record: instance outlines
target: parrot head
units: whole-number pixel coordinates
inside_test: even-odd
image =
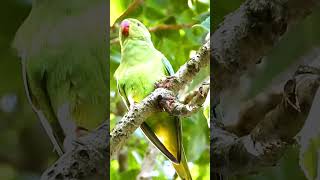
[[[151,41],[151,36],[148,30],[145,26],[144,24],[137,20],[132,18],[128,18],[128,19],[123,20],[120,25],[119,37],[120,39],[120,44],[122,44],[128,39],[140,40]]]

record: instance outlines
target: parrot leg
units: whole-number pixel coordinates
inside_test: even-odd
[[[172,96],[173,97],[161,97],[160,101],[159,102],[160,107],[168,111],[169,113],[172,112],[175,107],[174,104],[176,98]]]
[[[85,144],[82,143],[79,139],[84,136],[88,134],[90,132],[86,129],[81,127],[77,127],[74,133],[75,135],[76,136],[72,135],[66,136],[66,137],[63,143],[64,148],[66,152],[71,151],[75,146],[80,145],[84,146]]]
[[[176,84],[177,79],[176,81],[176,77],[172,76],[170,76],[168,77],[165,78],[167,79],[161,80],[159,82],[155,83],[155,87],[158,88],[163,88],[170,89],[174,84],[175,82]]]
[[[65,137],[63,144],[65,151],[69,151],[73,149],[74,147],[74,142],[78,139],[77,134],[77,127],[70,113],[71,112],[69,103],[64,103],[58,110],[57,115],[59,123],[63,130]]]

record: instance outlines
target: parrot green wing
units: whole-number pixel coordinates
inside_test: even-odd
[[[29,81],[28,78],[26,66],[26,60],[22,60],[22,77],[24,84],[26,96],[28,101],[31,106],[32,110],[36,113],[50,140],[54,147],[55,151],[57,151],[57,152],[60,157],[63,153],[63,151],[61,147],[62,137],[57,135],[59,134],[61,135],[62,130],[59,126],[51,124],[56,120],[52,109],[51,110],[50,105],[46,98],[43,98],[44,102],[37,102],[36,99],[32,93],[31,88],[34,86],[31,86]],[[39,107],[40,103],[49,108],[44,108],[48,110],[48,111],[44,110]],[[41,91],[40,94],[44,97],[48,95],[45,91]],[[55,126],[60,133],[56,132],[53,131],[52,126]],[[54,118],[54,119],[47,120],[49,119],[45,117]]]
[[[125,87],[124,89],[125,85],[126,84],[120,85],[118,82],[117,87],[118,91],[123,100],[123,101],[125,104],[128,110],[130,107],[130,103],[125,92]]]
[[[162,62],[165,67],[165,68],[167,71],[168,75],[172,76],[173,74],[174,76],[174,71],[171,64],[170,63],[164,55],[162,58]]]

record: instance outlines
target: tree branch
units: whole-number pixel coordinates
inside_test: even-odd
[[[153,27],[149,28],[150,33],[151,32],[154,32],[162,30],[178,30],[186,28],[190,28],[196,23],[193,23],[189,24],[163,24]]]
[[[285,149],[294,143],[294,138],[303,126],[310,110],[315,94],[320,84],[320,72],[310,72],[311,67],[306,71],[300,67],[292,78],[286,81],[282,91],[280,101],[278,96],[274,96],[274,101],[261,101],[261,94],[256,97],[253,101],[249,101],[247,110],[251,109],[257,103],[257,109],[253,108],[253,113],[248,111],[246,116],[240,116],[240,118],[250,118],[244,121],[249,122],[256,114],[258,121],[254,120],[255,125],[244,130],[251,131],[247,134],[239,129],[235,132],[241,132],[240,137],[227,131],[222,130],[223,128],[212,129],[214,132],[211,140],[213,144],[211,153],[211,157],[216,158],[213,165],[213,171],[219,172],[230,175],[235,174],[245,174],[255,172],[264,167],[270,166],[274,166],[282,156]],[[320,68],[319,60],[316,68]],[[261,115],[256,113],[261,111]],[[262,110],[264,106],[266,110]],[[280,94],[276,92],[275,94]]]
[[[152,180],[152,176],[151,172],[153,171],[154,166],[156,163],[156,157],[159,152],[157,148],[152,144],[149,144],[148,150],[147,151],[145,155],[141,166],[141,170],[136,179],[139,180]]]
[[[144,3],[144,0],[134,0],[124,12],[116,19],[114,23],[111,27],[111,29],[114,29],[115,28],[115,24],[120,21],[121,21],[137,9],[140,5]]]
[[[164,80],[157,83],[157,87],[160,87],[168,89],[174,92],[176,92],[181,89],[185,87],[189,82],[191,82],[193,77],[203,68],[209,65],[210,59],[210,40],[205,43],[195,55],[194,57],[193,57],[186,63],[182,66],[180,68],[175,74],[175,75],[165,79]]]
[[[84,137],[80,139],[80,141],[76,143],[74,149],[71,151],[67,152],[62,156],[49,168],[43,173],[41,179],[44,180],[54,180],[58,179],[62,180],[77,179],[85,179],[89,178],[104,179],[109,179],[109,159],[108,157],[109,153],[109,149],[108,145],[109,143],[109,136],[106,134],[109,130],[109,126],[107,122],[95,131]]]
[[[211,89],[211,97],[215,97],[220,94],[223,90],[234,84],[238,84],[239,77],[255,66],[278,41],[291,26],[312,12],[313,9],[319,5],[319,0],[285,0],[281,1],[275,0],[247,0],[238,10],[227,16],[214,33],[212,37],[211,68],[212,75],[210,80],[213,85]],[[290,141],[289,141],[296,132],[304,121],[303,117],[307,110],[299,112],[295,106],[284,106],[284,102],[291,102],[282,100],[283,103],[277,104],[277,108],[269,112],[267,117],[260,117],[264,120],[248,129],[255,129],[248,135],[240,138],[233,134],[224,130],[221,123],[216,121],[212,121],[211,128],[211,173],[219,172],[225,174],[247,173],[251,169],[256,169],[267,165],[270,166],[277,162],[282,151]],[[289,133],[284,128],[281,119],[289,115],[288,112],[300,113],[298,118],[288,116],[291,121],[292,127]],[[307,102],[306,97],[298,93],[300,102]],[[270,127],[264,127],[268,124],[261,123],[268,120],[274,121]],[[305,91],[297,89],[297,93]],[[310,95],[314,91],[309,90]],[[277,127],[275,131],[271,129]],[[310,81],[311,84],[315,81]]]
[[[240,6],[240,8],[226,17],[212,36],[212,52],[211,69],[212,75],[211,83],[215,85],[211,91],[214,94],[219,94],[222,90],[239,81],[239,77],[255,66],[272,48],[287,31],[295,24],[312,12],[313,9],[319,5],[319,0],[268,0],[248,0]]]

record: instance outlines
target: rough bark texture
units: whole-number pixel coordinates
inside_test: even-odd
[[[225,131],[223,125],[213,127],[211,140],[212,146],[211,156],[215,160],[211,167],[213,171],[222,173],[228,175],[253,173],[264,167],[276,165],[278,161],[282,156],[284,151],[290,145],[295,144],[294,138],[302,128],[308,115],[316,92],[320,84],[320,73],[310,73],[310,71],[302,71],[300,67],[292,79],[287,80],[283,88],[282,92],[276,95],[268,93],[265,95],[273,98],[261,100],[262,94],[245,104],[243,110],[240,115],[240,120],[238,126],[233,127],[232,131],[226,127]],[[257,115],[257,119],[252,120],[254,115]],[[244,129],[241,124],[246,124]],[[252,108],[256,104],[258,108]],[[311,66],[306,69],[312,69]],[[230,132],[237,132],[235,134]]]
[[[210,59],[210,40],[208,40],[199,50],[194,57],[191,58],[187,63],[180,67],[180,68],[175,74],[175,75],[162,81],[157,84],[158,87],[161,87],[166,88],[174,92],[176,92],[186,86],[190,82],[191,82],[197,73],[203,68],[209,65]]]
[[[159,153],[158,149],[152,144],[149,144],[149,146],[147,151],[145,154],[143,161],[141,165],[141,170],[136,179],[137,180],[152,180],[153,176],[152,177],[152,172],[156,163],[156,157]]]
[[[62,156],[49,168],[44,172],[41,178],[43,180],[49,180],[78,179],[109,179],[109,167],[108,163],[109,159],[108,157],[109,153],[108,141],[109,137],[108,138],[107,134],[110,125],[104,124],[94,132],[82,138],[79,142],[75,142],[75,146],[73,150],[69,152],[67,152]]]
[[[240,6],[240,8],[226,17],[213,34],[211,39],[212,45],[211,52],[212,50],[211,69],[212,75],[211,83],[213,84],[211,92],[219,94],[223,89],[238,81],[240,76],[258,63],[290,27],[309,14],[314,7],[319,4],[319,0],[248,0]]]
[[[241,123],[233,127],[225,127],[220,122],[212,121],[211,128],[211,172],[214,173],[218,172],[226,175],[235,174],[246,174],[254,172],[264,167],[275,165],[282,155],[283,151],[294,142],[293,138],[301,129],[307,117],[315,93],[319,85],[319,78],[318,74],[302,73],[285,82],[284,90],[271,92],[267,94],[263,93],[254,99],[249,101],[245,106],[241,108],[239,122],[248,122],[246,123]],[[318,0],[247,0],[240,8],[226,17],[212,36],[211,70],[212,74],[211,81],[212,85],[211,92],[211,97],[214,97],[227,88],[234,84],[238,84],[239,77],[249,69],[254,67],[278,41],[291,26],[312,12],[313,8],[320,4]]]

